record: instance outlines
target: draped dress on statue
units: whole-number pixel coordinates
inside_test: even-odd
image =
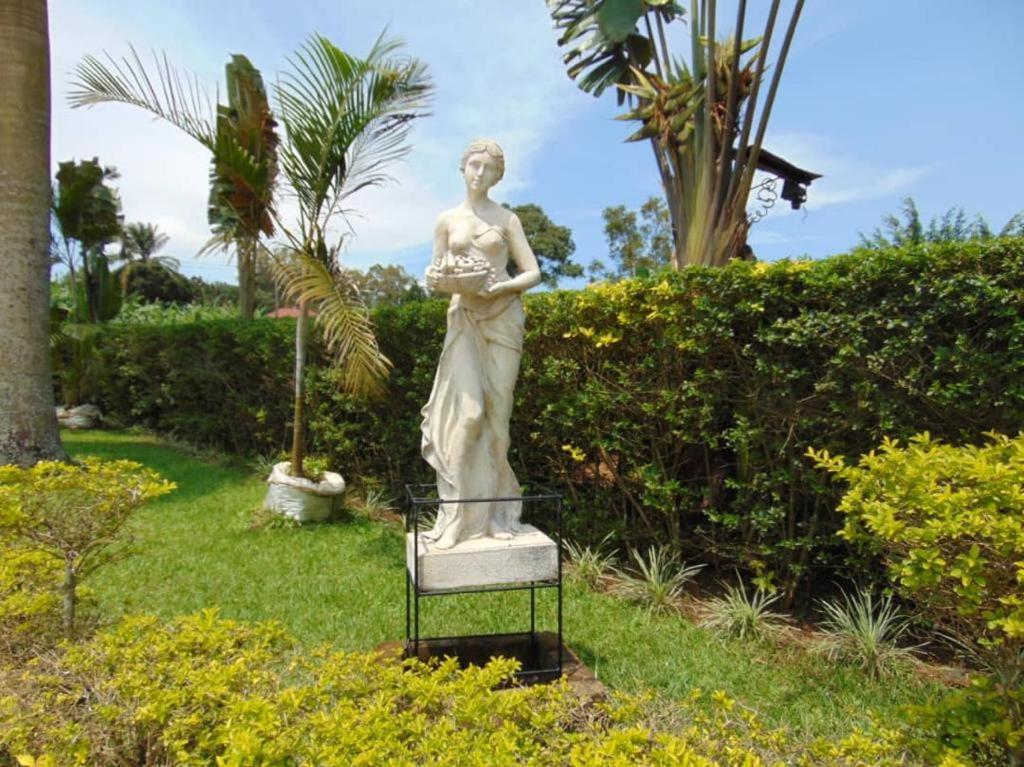
[[[454,294],[447,313],[447,331],[430,398],[422,410],[422,456],[436,471],[439,498],[446,500],[519,497],[519,483],[508,461],[509,421],[522,347],[525,319],[520,293],[516,292],[489,297]],[[440,504],[435,526],[423,536],[446,549],[462,541],[483,536],[509,538],[520,532],[521,500]],[[509,253],[505,229],[491,225],[479,229],[485,223],[474,218],[474,227],[460,233],[455,226],[449,233],[449,249],[454,254],[478,255],[488,260],[499,280],[508,279],[507,268]]]

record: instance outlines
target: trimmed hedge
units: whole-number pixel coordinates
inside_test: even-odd
[[[975,441],[989,429],[1015,433],[1024,421],[1024,241],[1008,239],[853,253],[815,262],[743,263],[527,297],[528,331],[513,420],[513,465],[522,480],[564,487],[572,535],[594,540],[612,531],[622,543],[677,541],[687,555],[721,566],[738,565],[794,595],[810,574],[833,577],[846,566],[862,577],[872,566],[838,538],[837,493],[804,455],[809,445],[846,455],[864,454],[886,436],[900,438],[925,430],[949,442]],[[105,329],[97,342],[106,372],[97,399],[106,413],[196,442],[246,454],[282,449],[289,432],[292,322],[269,320]],[[375,403],[357,402],[338,393],[325,366],[310,371],[310,446],[347,474],[381,477],[399,493],[403,482],[430,480],[419,454],[419,410],[427,399],[444,331],[445,302],[431,299],[376,311],[380,344],[395,364],[389,399]]]

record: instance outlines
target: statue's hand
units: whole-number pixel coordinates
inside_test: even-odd
[[[509,285],[510,281],[506,280],[497,282],[483,289],[478,295],[485,297],[495,297],[509,291]]]
[[[425,283],[429,290],[436,290],[438,283],[438,276],[433,265],[427,267],[425,274]]]

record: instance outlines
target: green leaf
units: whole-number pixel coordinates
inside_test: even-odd
[[[638,21],[644,12],[644,0],[605,0],[597,12],[599,27],[602,33],[614,43],[620,43],[626,40],[633,32]]]

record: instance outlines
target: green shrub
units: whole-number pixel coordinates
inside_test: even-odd
[[[615,570],[616,558],[614,551],[610,550],[607,536],[599,542],[593,545],[580,544],[570,540],[564,541],[565,554],[568,559],[568,577],[578,582],[587,588],[596,590],[600,588],[608,576]]]
[[[896,733],[857,734],[840,741],[795,745],[784,732],[765,727],[755,714],[721,694],[704,695],[698,691],[675,706],[624,698],[604,703],[578,699],[566,683],[505,689],[516,662],[496,659],[486,667],[459,670],[451,659],[431,668],[417,662],[398,663],[370,654],[341,653],[324,649],[301,655],[284,631],[272,625],[245,625],[208,612],[162,624],[151,618],[132,617],[91,640],[38,660],[10,679],[0,703],[0,755],[40,764],[313,765],[524,765],[576,767],[662,765],[763,767],[778,764],[861,767],[911,764]],[[949,757],[946,767],[963,764]]]
[[[916,609],[964,647],[990,678],[964,697],[978,716],[963,717],[961,724],[974,728],[959,734],[998,743],[1019,761],[1024,759],[1024,511],[1024,434],[1014,438],[992,434],[985,445],[955,447],[924,434],[913,437],[905,447],[890,439],[853,465],[824,451],[808,451],[816,464],[843,480],[848,487],[838,509],[846,515],[843,537],[878,549],[895,587],[915,603]],[[950,722],[950,709],[935,719]],[[1001,712],[992,725],[992,711]]]
[[[812,262],[736,263],[722,269],[695,268],[651,278],[527,296],[527,337],[512,422],[512,463],[522,483],[559,486],[565,491],[567,534],[581,544],[595,543],[610,533],[620,549],[666,543],[727,570],[736,567],[781,590],[790,603],[802,582],[849,573],[863,581],[875,577],[874,561],[838,539],[837,491],[803,458],[809,444],[848,455],[865,453],[887,436],[904,438],[925,429],[946,440],[977,440],[987,429],[1016,430],[1024,419],[1024,246],[1020,238],[856,253]],[[107,414],[204,445],[252,455],[288,448],[294,325],[289,320],[224,321],[165,326],[106,327],[96,341],[105,372],[96,397]],[[394,497],[404,497],[403,484],[433,480],[419,454],[421,409],[428,398],[445,330],[445,301],[427,300],[380,308],[374,316],[382,349],[394,363],[389,396],[373,404],[342,395],[314,349],[308,384],[309,447],[346,475],[385,478]]]

